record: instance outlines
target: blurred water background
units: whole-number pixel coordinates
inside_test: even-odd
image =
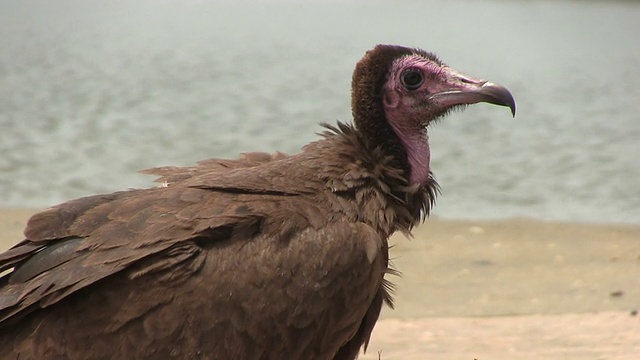
[[[506,85],[518,99],[518,117],[511,119],[508,109],[482,104],[451,115],[430,130],[433,169],[443,189],[433,216],[464,219],[526,217],[564,221],[640,223],[640,2],[592,1],[275,1],[249,2],[227,1],[70,1],[0,0],[0,207],[44,207],[79,196],[152,185],[152,178],[135,172],[140,169],[166,165],[189,165],[208,157],[235,157],[241,151],[297,152],[304,144],[317,138],[318,122],[350,121],[350,80],[353,67],[366,50],[381,42],[421,47],[434,52],[458,71]]]

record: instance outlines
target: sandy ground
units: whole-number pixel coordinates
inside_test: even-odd
[[[640,359],[640,267],[640,227],[634,226],[558,223],[518,219],[500,221],[451,221],[432,219],[417,229],[411,241],[399,236],[393,238],[392,256],[394,265],[404,274],[392,280],[397,284],[396,310],[383,309],[382,319],[377,325],[367,353],[360,359],[456,359],[475,360],[528,359],[567,359],[571,360]],[[27,219],[34,210],[0,210],[0,251],[22,239],[21,233]]]
[[[628,360],[640,360],[640,317],[620,312],[603,312],[601,313],[550,315],[540,315],[474,318],[424,318],[412,320],[384,319],[377,326],[367,353],[359,359],[438,360],[547,360],[551,359],[574,360],[603,360],[607,359]]]

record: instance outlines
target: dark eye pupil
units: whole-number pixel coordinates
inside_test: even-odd
[[[415,90],[419,88],[422,84],[424,80],[422,75],[423,74],[417,71],[409,71],[405,73],[404,73],[402,77],[402,81],[405,87],[410,90]]]

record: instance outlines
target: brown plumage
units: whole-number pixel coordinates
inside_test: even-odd
[[[0,280],[0,359],[174,358],[192,359],[354,359],[367,343],[384,302],[391,305],[390,284],[383,277],[389,271],[387,238],[396,231],[407,233],[428,214],[438,188],[430,173],[426,126],[455,106],[484,101],[516,108],[512,97],[503,87],[463,76],[422,50],[380,44],[359,61],[353,76],[352,101],[355,126],[339,123],[326,129],[320,138],[295,155],[248,153],[235,160],[209,159],[193,167],[165,167],[145,171],[160,176],[161,186],[75,199],[32,216],[25,230],[25,239],[0,256],[0,271],[7,270]]]

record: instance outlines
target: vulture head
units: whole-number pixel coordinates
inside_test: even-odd
[[[420,186],[430,181],[430,153],[427,130],[428,125],[454,108],[481,102],[485,102],[509,107],[514,117],[516,108],[515,100],[506,88],[491,82],[474,78],[463,74],[446,65],[433,54],[420,49],[410,48],[393,45],[379,45],[367,52],[357,65],[352,78],[352,108],[355,126],[363,135],[369,146],[382,146],[391,152],[398,167],[406,170],[410,184]]]

